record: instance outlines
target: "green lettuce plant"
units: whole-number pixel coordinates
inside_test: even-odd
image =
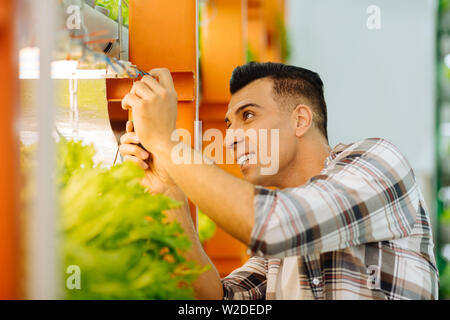
[[[152,195],[140,184],[145,172],[137,166],[128,162],[109,168],[94,165],[93,158],[95,151],[94,146],[85,146],[80,142],[61,139],[57,145],[57,162],[55,174],[58,196],[58,220],[63,283],[72,282],[69,271],[75,265],[80,271],[80,289],[65,284],[65,298],[70,299],[194,299],[192,281],[205,270],[192,261],[187,261],[182,254],[191,246],[190,242],[177,222],[167,222],[165,211],[180,206],[178,202],[162,195]],[[22,168],[33,172],[30,148],[22,148]]]
[[[216,224],[206,215],[203,212],[199,211],[198,214],[198,233],[200,241],[203,243],[213,237],[216,231]]]
[[[103,7],[109,10],[109,17],[113,20],[117,21],[118,19],[119,9],[118,11],[119,5],[119,0],[96,0],[96,5]],[[129,10],[127,5],[130,1],[122,1],[127,3],[123,5],[123,11],[122,9],[123,21],[124,25],[128,25],[129,17]]]

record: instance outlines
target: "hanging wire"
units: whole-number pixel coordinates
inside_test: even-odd
[[[117,149],[113,163],[112,167],[113,165],[114,167],[118,158],[120,146],[120,144]]]

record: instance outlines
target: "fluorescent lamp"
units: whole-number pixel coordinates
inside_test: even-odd
[[[51,62],[51,73],[52,79],[102,79],[106,77],[106,69],[77,69],[78,61],[70,60],[60,60]],[[39,48],[29,47],[20,50],[19,55],[19,79],[39,79],[40,73],[39,52]]]

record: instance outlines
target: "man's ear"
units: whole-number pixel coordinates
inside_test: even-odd
[[[299,137],[303,136],[309,129],[312,125],[313,121],[313,114],[311,108],[306,105],[297,105],[294,110],[292,114],[294,122],[295,132],[296,136]]]

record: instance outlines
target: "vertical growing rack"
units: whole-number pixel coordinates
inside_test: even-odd
[[[188,0],[165,0],[163,1],[129,1],[129,43],[130,61],[143,70],[148,71],[154,68],[166,67],[171,71],[174,81],[175,88],[178,94],[178,109],[177,128],[182,128],[187,130],[192,134],[190,143],[193,147],[194,135],[194,123],[196,119],[197,101],[197,38],[196,32],[197,24],[197,10],[196,1]],[[107,79],[107,87],[108,109],[113,127],[125,128],[125,124],[128,118],[128,113],[121,109],[121,100],[130,90],[134,79]],[[190,201],[191,213],[195,222],[195,207]]]
[[[260,61],[283,62],[284,42],[280,30],[284,30],[284,13],[285,5],[284,0],[212,0],[204,2],[200,31],[201,47],[201,81],[200,118],[203,130],[214,128],[221,130],[224,137],[226,129],[224,119],[230,98],[229,87],[229,81],[234,68],[248,61]],[[225,276],[235,269],[239,267],[248,259],[245,246],[222,230],[218,228],[216,234],[203,245],[216,266],[221,276]],[[223,164],[219,166],[238,177],[242,177],[238,165]],[[204,143],[203,148],[207,147],[209,143]],[[226,154],[225,148],[222,154]]]
[[[280,18],[284,17],[284,0],[212,0],[205,2],[211,13],[211,20],[201,28],[202,48],[202,98],[200,108],[197,94],[199,77],[198,70],[197,8],[198,0],[175,0],[141,1],[129,1],[129,56],[131,63],[146,71],[153,68],[166,67],[172,72],[176,89],[179,97],[177,127],[187,129],[191,134],[191,145],[194,145],[195,129],[195,120],[203,120],[203,129],[218,128],[224,135],[226,127],[223,120],[229,101],[228,83],[233,69],[249,60],[266,61],[282,61],[284,56],[280,30]],[[14,6],[17,1],[5,0],[0,3],[0,41],[2,48],[0,55],[0,64],[2,69],[0,95],[4,104],[0,111],[0,120],[3,131],[3,137],[0,142],[4,155],[0,169],[0,195],[2,207],[0,215],[0,299],[18,298],[19,269],[18,254],[20,247],[17,221],[18,201],[18,140],[13,127],[15,123],[14,114],[18,102],[15,96],[17,88],[17,67],[14,56]],[[220,229],[214,238],[204,245],[222,275],[226,275],[244,263],[247,258],[246,247]],[[121,109],[121,99],[131,88],[133,79],[107,79],[108,106],[110,119],[114,126],[124,128],[129,115]],[[222,168],[240,177],[239,168],[235,165],[223,165]],[[195,219],[195,207],[191,204],[191,213]]]
[[[5,0],[0,3],[0,42],[2,50],[0,50],[0,67],[2,71],[0,74],[0,98],[3,104],[0,110],[0,122],[3,133],[0,142],[0,147],[3,152],[0,168],[0,202],[2,207],[0,213],[0,299],[14,299],[18,298],[17,279],[18,281],[18,238],[17,212],[18,208],[17,183],[18,167],[17,140],[14,134],[14,112],[17,104],[16,93],[17,87],[16,60],[13,56],[14,42],[13,38],[14,34],[13,28],[14,24],[14,0]]]

